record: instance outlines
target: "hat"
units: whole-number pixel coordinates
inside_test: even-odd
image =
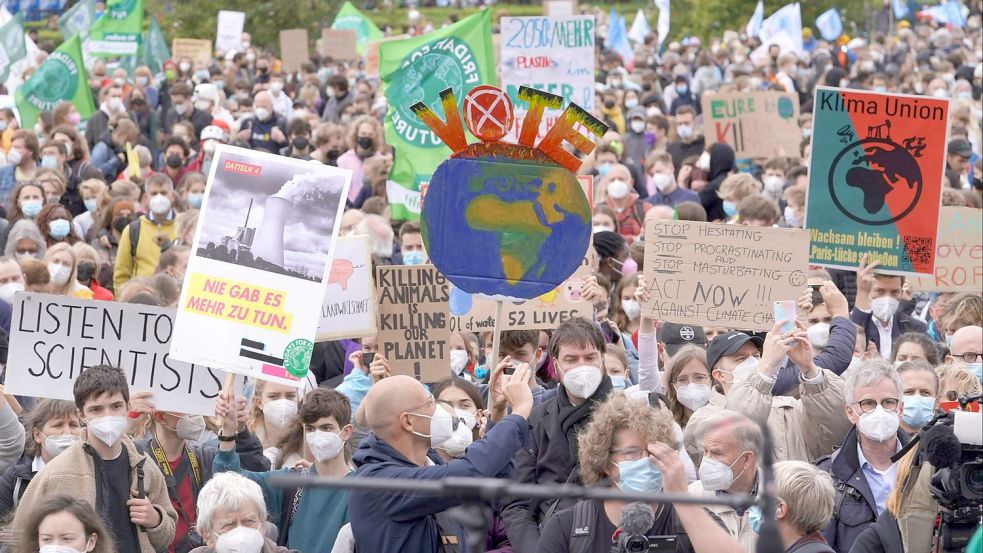
[[[751,341],[760,349],[763,345],[763,339],[756,336],[751,336],[742,332],[736,331],[732,331],[719,335],[709,344],[707,351],[707,366],[711,371],[722,357],[734,354],[747,342]]]
[[[195,86],[194,95],[199,99],[211,101],[214,104],[218,104],[219,100],[219,96],[217,88],[213,83],[201,83]]]
[[[227,135],[230,130],[229,124],[225,120],[217,118],[214,118],[210,126],[218,127],[223,130]]]
[[[690,344],[698,346],[702,348],[706,348],[706,337],[702,326],[688,325],[664,322],[658,330],[657,340],[665,345],[666,352],[670,357],[674,355],[684,346]]]
[[[209,125],[202,130],[200,138],[202,141],[212,139],[224,142],[227,140],[226,132],[221,128],[215,125]]]
[[[973,155],[972,146],[968,140],[960,138],[951,140],[948,144],[947,151],[948,155],[955,155],[968,158]]]
[[[132,213],[136,213],[136,209],[135,205],[132,201],[128,200],[119,200],[114,206],[112,210],[112,215],[114,218],[119,215],[120,212],[124,210],[128,210],[132,212]]]

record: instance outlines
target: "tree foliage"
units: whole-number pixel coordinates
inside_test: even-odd
[[[721,36],[725,30],[742,31],[754,11],[758,0],[672,0],[671,25],[671,37],[675,40],[688,36],[698,36],[704,39]],[[857,32],[851,22],[862,28],[866,20],[865,7],[872,10],[880,7],[880,1],[856,0],[847,3],[840,0],[799,0],[803,28],[810,27],[815,28],[815,18],[833,6],[838,9],[843,20],[845,33],[852,35]],[[766,18],[792,0],[764,0],[764,14]]]

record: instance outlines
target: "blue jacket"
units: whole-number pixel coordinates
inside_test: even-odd
[[[437,553],[439,546],[439,532],[435,515],[460,504],[459,500],[422,495],[352,490],[349,497],[349,512],[357,553],[392,551],[404,553]],[[529,424],[519,415],[509,415],[489,430],[484,439],[474,442],[463,456],[444,465],[418,467],[383,440],[372,434],[362,441],[352,460],[357,466],[355,477],[426,480],[439,480],[449,477],[484,477],[511,478],[512,457],[526,442]]]

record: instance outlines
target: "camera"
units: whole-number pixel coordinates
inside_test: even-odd
[[[612,549],[612,553],[668,553],[676,551],[677,536],[654,536],[621,534],[618,539],[617,543]]]

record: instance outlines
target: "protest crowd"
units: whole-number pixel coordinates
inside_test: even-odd
[[[438,353],[418,359],[432,379],[406,368],[384,327],[396,322],[396,335],[452,317],[456,295],[443,298],[436,318],[387,318],[371,331],[316,340],[297,384],[266,378],[215,379],[213,394],[175,403],[185,386],[137,386],[136,365],[120,357],[62,353],[74,320],[84,335],[91,305],[144,311],[143,330],[126,349],[151,351],[160,374],[176,370],[149,343],[146,314],[174,313],[196,282],[188,263],[222,263],[230,280],[261,268],[317,279],[279,259],[259,251],[275,199],[240,205],[246,220],[234,235],[206,242],[198,216],[220,206],[215,175],[230,168],[224,152],[265,153],[342,170],[352,179],[322,241],[363,237],[369,265],[345,278],[344,288],[362,277],[375,318],[382,299],[410,286],[410,315],[437,305],[427,283],[394,277],[429,266],[431,244],[457,239],[458,257],[477,268],[489,244],[472,244],[420,217],[422,161],[434,150],[413,149],[397,130],[414,102],[439,107],[437,76],[450,87],[455,76],[444,66],[402,66],[386,60],[389,45],[453,31],[466,17],[433,22],[413,9],[402,28],[378,30],[370,49],[362,35],[350,60],[312,50],[288,63],[280,45],[256,45],[240,26],[236,46],[124,65],[110,56],[82,62],[80,93],[42,107],[24,101],[34,74],[59,75],[43,67],[69,55],[42,42],[11,70],[0,122],[0,358],[6,366],[0,390],[0,550],[14,553],[433,552],[555,553],[623,551],[626,536],[646,538],[644,551],[847,553],[981,551],[980,495],[957,545],[935,548],[947,503],[931,491],[936,471],[923,446],[944,412],[978,409],[983,385],[983,261],[979,221],[983,200],[983,30],[979,3],[948,1],[950,12],[923,12],[916,2],[877,2],[854,37],[800,21],[801,36],[765,40],[761,20],[724,22],[722,35],[702,38],[654,27],[659,8],[629,29],[614,11],[581,3],[570,16],[591,16],[589,113],[608,128],[576,153],[577,176],[590,177],[587,268],[564,282],[565,294],[584,305],[572,316],[544,320],[549,304],[525,311],[537,326],[499,320],[490,325],[444,327]],[[933,271],[904,270],[860,244],[853,262],[804,264],[793,294],[766,298],[767,324],[712,324],[706,311],[656,311],[668,290],[658,249],[677,224],[728,235],[739,265],[755,268],[758,250],[818,242],[822,220],[816,158],[848,144],[832,121],[836,107],[816,87],[938,101],[947,109],[939,131],[902,148],[897,119],[875,138],[884,150],[861,149],[847,175],[851,187],[863,187],[857,164],[889,150],[939,162],[938,179],[917,182],[935,241],[957,220],[969,226],[967,248],[943,260],[964,282],[940,278],[941,247]],[[432,483],[460,477],[741,500],[744,506],[571,498],[481,497],[492,521],[477,548],[453,512],[463,497],[373,489],[277,485],[284,475],[347,481],[369,478]],[[764,92],[787,99],[789,133],[767,125],[736,135],[710,132],[715,99]],[[882,206],[914,183],[891,161],[894,177],[875,176]],[[707,272],[704,284],[731,286],[747,276]],[[911,248],[901,222],[874,230]],[[885,115],[853,120],[869,141]],[[221,332],[204,325],[192,340],[205,348]],[[17,383],[45,372],[66,386]],[[285,241],[305,239],[309,227],[289,225]],[[648,511],[641,528],[627,529],[639,505]],[[758,536],[777,527],[778,541],[763,549]],[[503,23],[491,17],[491,32],[508,42]],[[458,103],[477,82],[453,85]],[[772,309],[777,300],[792,300],[787,317]],[[266,217],[254,239],[250,212]],[[90,2],[98,15],[118,2]],[[764,235],[773,242],[740,242]]]

